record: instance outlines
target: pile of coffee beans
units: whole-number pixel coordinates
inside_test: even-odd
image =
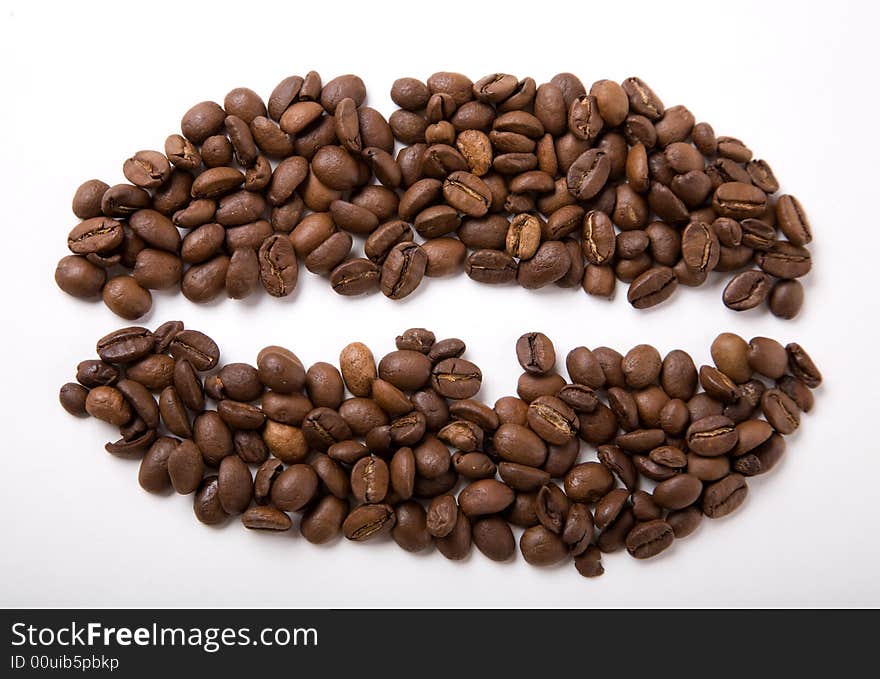
[[[352,342],[340,352],[338,368],[322,361],[306,368],[293,352],[275,345],[260,350],[255,363],[220,363],[220,349],[211,338],[174,320],[154,330],[129,326],[97,341],[98,358],[79,363],[75,382],[61,387],[60,402],[72,415],[88,414],[120,428],[120,439],[105,446],[112,455],[140,459],[139,483],[148,492],[193,494],[196,519],[218,525],[236,514],[249,529],[287,531],[295,524],[308,541],[323,544],[341,535],[358,542],[389,534],[407,552],[436,548],[448,559],[463,560],[474,545],[492,560],[507,561],[517,553],[513,527],[520,531],[519,549],[527,563],[544,566],[572,559],[582,576],[602,575],[601,554],[625,549],[637,559],[655,556],[695,530],[703,517],[720,518],[741,507],[748,493],[747,478],[772,470],[784,453],[785,440],[813,405],[812,389],[821,383],[821,374],[802,347],[758,336],[748,342],[733,333],[720,334],[710,347],[713,363],[698,367],[687,353],[675,349],[663,357],[655,347],[640,344],[623,355],[607,347],[573,349],[565,359],[568,381],[557,370],[556,350],[548,337],[535,331],[521,336],[515,348],[522,369],[515,396],[506,396],[489,405],[476,399],[483,378],[479,367],[463,357],[466,343],[454,338],[437,340],[428,329],[409,329],[395,339],[397,348],[377,361],[367,345]]]
[[[776,194],[780,187],[770,167],[737,138],[718,135],[683,106],[667,107],[642,79],[598,80],[587,90],[577,76],[565,72],[538,86],[533,79],[493,73],[475,82],[460,73],[439,72],[426,79],[402,78],[394,82],[390,95],[399,108],[387,119],[366,104],[366,88],[360,77],[344,74],[324,84],[317,72],[285,78],[265,102],[250,88],[233,88],[221,105],[210,100],[194,105],[181,119],[181,133],[167,137],[163,151],[140,150],[122,164],[126,182],[112,186],[95,178],[79,186],[72,209],[81,220],[68,234],[69,255],[60,260],[54,277],[65,293],[84,298],[101,296],[109,308],[126,319],[138,319],[152,308],[151,290],[177,288],[193,302],[206,302],[224,294],[239,300],[262,287],[272,296],[288,296],[296,286],[300,259],[308,270],[327,278],[337,294],[357,295],[378,290],[393,300],[408,296],[427,278],[464,271],[475,281],[492,284],[515,283],[530,289],[554,284],[610,299],[619,280],[628,284],[627,300],[639,310],[667,300],[679,285],[700,286],[712,272],[737,272],[724,289],[723,302],[737,312],[766,304],[780,318],[794,318],[802,304],[803,288],[798,279],[811,269],[810,224],[798,199]]]

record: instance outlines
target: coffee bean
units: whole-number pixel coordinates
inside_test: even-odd
[[[630,284],[627,295],[628,300],[636,309],[648,308],[661,303],[670,297],[676,290],[678,281],[673,270],[665,267],[653,267],[638,275]]]
[[[811,259],[809,251],[802,247],[799,247],[783,241],[777,241],[766,251],[756,253],[755,261],[762,270],[771,275],[781,278],[799,278],[809,272],[811,268]]]
[[[713,198],[712,206],[718,215],[738,219],[742,219],[762,216],[766,210],[767,200],[766,194],[757,187],[747,183],[734,181],[721,184],[715,191]]]
[[[822,383],[822,376],[812,359],[800,345],[796,343],[789,343],[785,348],[788,355],[789,367],[793,375],[813,390]]]
[[[742,475],[733,473],[706,487],[704,491],[701,505],[703,514],[711,518],[720,518],[733,512],[744,502],[748,492],[746,481]]]
[[[449,358],[441,361],[435,365],[431,371],[431,384],[438,393],[447,398],[454,399],[464,399],[471,398],[479,391],[482,379],[482,373],[476,365],[463,359]]]
[[[770,291],[771,279],[764,272],[751,270],[742,272],[733,277],[723,291],[722,298],[726,306],[736,311],[741,311],[755,308],[765,301]]]
[[[246,510],[242,516],[242,523],[246,528],[258,530],[285,531],[290,529],[292,525],[291,520],[287,514],[273,507],[265,506],[260,507],[252,507]]]
[[[613,478],[606,467],[596,462],[585,462],[574,467],[565,477],[565,492],[574,501],[589,503],[593,503],[597,501],[609,491],[613,485]]]
[[[380,287],[384,295],[392,299],[401,299],[412,293],[419,285],[425,273],[427,265],[427,256],[420,246],[411,242],[402,242],[393,247],[384,262],[381,274]]]
[[[673,528],[666,522],[659,519],[638,524],[629,532],[626,538],[626,548],[631,555],[639,559],[644,559],[653,557],[670,547],[674,539]]]
[[[699,271],[711,271],[717,266],[720,254],[720,246],[716,235],[709,225],[703,222],[691,222],[686,228],[682,236],[681,247],[683,260],[689,268]]]
[[[731,450],[736,446],[738,439],[737,431],[732,421],[721,415],[711,415],[696,420],[687,428],[686,439],[689,448],[700,455],[709,456],[723,455]]]
[[[559,280],[567,273],[570,267],[570,260],[566,246],[558,241],[547,241],[540,246],[534,256],[529,260],[520,262],[517,273],[517,279],[520,285],[529,289],[535,289],[546,286]]]
[[[393,508],[386,504],[364,504],[354,509],[343,522],[342,527],[343,533],[347,539],[355,541],[365,541],[391,532],[396,523],[396,515]]]
[[[465,269],[468,276],[481,283],[500,284],[512,282],[517,276],[518,267],[516,260],[506,253],[496,249],[477,249],[468,256]]]
[[[96,297],[100,294],[107,277],[105,270],[87,260],[85,256],[69,255],[59,261],[55,271],[55,282],[65,292],[75,297],[86,299]]]
[[[179,359],[186,359],[196,370],[201,372],[209,370],[215,367],[219,360],[219,348],[211,338],[198,331],[192,330],[183,330],[172,339],[169,348],[172,357]]]
[[[800,419],[799,410],[795,402],[785,393],[777,389],[767,389],[761,399],[761,408],[764,415],[775,430],[783,434],[791,434],[798,428]]]
[[[61,388],[59,392],[59,400],[63,408],[69,413],[76,416],[83,416],[87,414],[86,406],[86,402],[89,391],[80,384],[72,383],[66,383]]]
[[[75,254],[106,253],[114,250],[122,244],[123,238],[123,228],[121,223],[108,217],[94,217],[80,223],[70,231],[67,242],[70,250]]]
[[[260,277],[263,286],[270,295],[277,297],[289,295],[296,286],[298,271],[295,252],[290,240],[282,235],[275,235],[263,242],[258,254]]]
[[[703,490],[703,486],[699,478],[689,474],[680,474],[659,483],[654,489],[653,498],[656,503],[664,508],[673,510],[682,509],[694,503],[700,496]]]
[[[604,186],[610,174],[611,166],[608,155],[598,149],[590,149],[581,154],[572,164],[567,173],[567,186],[570,193],[579,200],[588,200],[598,194]]]
[[[336,293],[346,296],[360,295],[378,289],[380,282],[380,270],[374,263],[366,259],[352,259],[338,265],[331,273],[330,278],[331,285]]]
[[[476,520],[472,526],[472,536],[473,542],[481,552],[494,561],[508,561],[516,552],[516,542],[512,531],[508,523],[502,518],[497,515]]]
[[[198,520],[207,525],[216,525],[226,520],[227,516],[223,510],[219,498],[219,485],[217,476],[209,476],[202,480],[201,484],[194,498],[194,512]]]
[[[537,525],[526,529],[521,536],[519,546],[524,558],[529,564],[537,566],[549,566],[561,562],[569,555],[568,549],[560,536],[547,529],[542,525]]]
[[[530,403],[528,411],[528,423],[530,428],[549,444],[561,445],[574,438],[578,430],[579,422],[573,410],[559,398],[551,396],[543,396]]]
[[[392,532],[392,536],[396,543],[405,550],[411,552],[423,551],[432,545],[432,535],[428,531],[426,523],[426,514],[424,508],[416,502],[408,501],[397,505],[395,509],[396,513],[396,522]]]
[[[176,492],[180,494],[189,494],[196,491],[202,478],[204,467],[201,452],[192,440],[187,439],[180,442],[171,450],[167,460],[167,471],[170,482]]]
[[[129,406],[122,393],[116,388],[109,386],[98,386],[89,391],[85,401],[85,409],[88,414],[99,419],[114,425],[121,426],[129,422],[132,414]]]
[[[545,334],[534,332],[522,335],[517,341],[516,346],[517,357],[520,364],[526,371],[536,374],[545,374],[554,368],[556,360],[556,354],[551,340]]]
[[[348,512],[348,503],[331,495],[322,498],[308,511],[304,515],[300,525],[300,530],[303,536],[310,542],[314,544],[324,544],[336,538],[342,531],[343,524]]]
[[[803,303],[803,286],[798,280],[778,280],[770,291],[768,304],[772,313],[780,318],[791,319],[797,316]]]
[[[652,120],[660,119],[663,116],[665,109],[661,101],[649,86],[639,78],[635,77],[629,77],[622,83],[622,87],[629,99],[629,105],[631,110]]]
[[[792,196],[787,194],[779,197],[775,206],[777,221],[780,229],[789,241],[796,246],[803,246],[812,241],[812,234],[809,221],[799,201]]]
[[[492,199],[491,190],[477,175],[461,171],[457,171],[449,175],[445,180],[443,186],[443,196],[450,205],[469,216],[478,217],[485,215],[489,208]]]
[[[621,369],[627,384],[631,387],[637,389],[643,388],[655,383],[659,378],[662,366],[660,354],[655,348],[649,345],[642,344],[631,349],[621,361]]]

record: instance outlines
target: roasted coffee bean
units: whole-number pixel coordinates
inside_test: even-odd
[[[722,333],[716,337],[710,348],[711,355],[718,369],[737,384],[745,382],[751,377],[752,370],[749,364],[749,346],[744,339],[733,333]]]
[[[152,305],[152,296],[148,290],[140,286],[134,278],[127,276],[117,276],[108,280],[102,289],[102,297],[105,304],[115,313],[121,317],[130,320],[139,318],[147,313]]]
[[[492,197],[490,189],[477,175],[462,171],[458,171],[450,174],[445,180],[443,186],[443,195],[448,204],[472,217],[480,217],[486,214],[490,206]]]
[[[453,531],[458,520],[459,512],[458,506],[453,495],[439,495],[431,500],[427,512],[426,526],[429,533],[433,536],[439,538],[446,537]]]
[[[566,247],[561,241],[547,241],[540,246],[534,256],[529,260],[520,262],[517,273],[517,279],[520,285],[529,289],[536,289],[556,282],[566,275],[570,267],[570,258]]]
[[[653,498],[656,503],[664,508],[673,510],[682,509],[694,503],[701,495],[703,488],[701,481],[696,477],[689,474],[680,474],[659,483],[654,489]]]
[[[778,389],[767,389],[761,399],[761,407],[763,414],[776,431],[785,435],[793,433],[799,425],[800,418],[798,406],[788,395]]]
[[[101,215],[101,208],[102,198],[104,194],[110,187],[103,181],[96,179],[92,179],[85,182],[78,187],[74,195],[72,202],[72,210],[76,216],[82,219],[90,219]]]
[[[214,368],[219,360],[219,348],[211,338],[201,332],[193,330],[183,330],[173,337],[169,349],[172,356],[177,359],[186,359],[198,371],[203,372]]]
[[[604,574],[604,568],[601,563],[601,553],[598,547],[593,545],[589,545],[582,554],[575,557],[574,562],[579,574],[585,577],[597,577]]]
[[[631,349],[623,358],[621,362],[621,369],[628,386],[637,389],[646,387],[657,382],[663,365],[659,353],[653,346],[642,344]]]
[[[356,508],[347,516],[342,525],[342,531],[347,539],[355,541],[363,541],[375,538],[391,532],[396,523],[396,515],[394,509],[386,504],[365,504]]]
[[[392,536],[396,543],[405,550],[411,552],[423,551],[432,545],[432,535],[428,531],[426,523],[426,514],[424,508],[415,501],[407,501],[395,506],[396,522],[392,532]]]
[[[595,520],[596,528],[603,530],[613,523],[620,514],[624,507],[629,496],[629,491],[624,488],[616,488],[604,496],[596,505],[596,511]]]
[[[380,268],[368,259],[350,259],[338,265],[330,274],[330,283],[336,293],[348,296],[358,295],[377,290],[380,284]]]
[[[770,291],[771,279],[764,272],[751,270],[742,272],[733,277],[723,291],[722,298],[726,306],[736,311],[741,311],[755,308],[765,301]]]
[[[188,439],[179,442],[170,453],[167,459],[167,471],[170,482],[176,492],[180,494],[191,494],[197,490],[204,472],[204,465],[201,452],[193,441]]]
[[[589,200],[599,193],[607,181],[611,171],[611,164],[607,154],[597,149],[590,149],[581,154],[571,165],[567,173],[567,186],[570,193],[579,200]]]
[[[250,471],[245,463],[235,455],[224,457],[220,465],[218,477],[218,489],[220,502],[223,509],[227,514],[236,514],[241,513],[249,506],[253,493],[253,482]]]
[[[311,447],[323,452],[335,443],[349,439],[353,436],[350,427],[338,412],[327,407],[317,407],[307,415],[303,423],[302,431],[307,441]]]
[[[438,393],[447,398],[454,399],[465,399],[473,397],[480,389],[482,378],[482,373],[476,365],[467,360],[456,358],[450,358],[439,361],[431,370],[431,385]]]
[[[389,472],[387,464],[380,458],[373,456],[360,458],[351,471],[351,492],[360,503],[374,503],[381,502],[385,497],[389,488]]]
[[[475,479],[490,478],[494,477],[496,470],[496,466],[489,456],[479,452],[474,452],[464,453],[459,451],[453,455],[452,460],[453,467],[458,474],[469,479]]]
[[[154,354],[144,358],[128,367],[126,373],[129,378],[138,382],[151,390],[158,391],[171,384],[173,375],[174,361],[171,357],[163,354]]]
[[[631,282],[627,295],[628,301],[637,309],[652,307],[668,299],[675,291],[678,281],[673,270],[668,267],[652,267],[639,275]]]
[[[227,516],[220,503],[218,477],[214,475],[204,478],[194,498],[194,512],[198,520],[207,525],[215,525],[221,523],[226,520]]]
[[[796,280],[780,280],[775,283],[770,291],[768,305],[771,311],[775,316],[786,319],[791,319],[797,316],[803,303],[803,299],[804,293],[802,284]]]
[[[718,215],[738,219],[742,219],[755,217],[760,218],[765,212],[767,205],[767,195],[757,187],[747,183],[735,181],[722,184],[714,191],[712,206]]]
[[[467,486],[460,492],[458,500],[463,513],[469,517],[497,513],[502,511],[513,502],[514,492],[506,485],[493,479],[483,479],[474,482]]]
[[[777,201],[775,207],[776,218],[780,229],[789,241],[796,246],[803,246],[812,241],[812,234],[809,221],[799,201],[791,195],[782,195]]]
[[[131,407],[135,415],[141,419],[149,429],[157,429],[159,426],[159,411],[158,406],[153,396],[144,385],[132,379],[123,379],[116,382],[116,387],[123,395]]]
[[[516,491],[521,492],[531,492],[550,482],[550,476],[548,472],[531,466],[504,461],[498,464],[498,473],[502,480],[509,486]]]
[[[242,515],[242,523],[246,528],[260,530],[284,531],[290,529],[292,525],[291,520],[287,514],[273,507],[265,506],[248,508]]]
[[[516,260],[506,253],[499,250],[489,249],[477,249],[468,256],[465,269],[468,276],[481,283],[500,284],[511,282],[516,279],[518,268]]]
[[[659,519],[638,524],[629,532],[626,538],[626,549],[634,558],[643,559],[655,556],[671,546],[674,539],[673,528],[666,522]]]
[[[472,536],[473,542],[481,552],[494,561],[508,561],[516,552],[516,542],[509,524],[502,518],[496,515],[476,520],[472,526]]]
[[[540,523],[549,530],[557,534],[561,534],[566,524],[566,520],[572,504],[561,489],[555,484],[550,483],[542,486],[537,495],[535,503],[535,513]]]
[[[112,386],[120,379],[120,371],[110,364],[97,360],[88,360],[78,363],[76,371],[76,378],[79,383],[88,388],[100,386]]]
[[[72,383],[66,383],[61,388],[59,392],[59,400],[63,408],[72,415],[81,416],[88,414],[86,408],[86,402],[89,391],[80,384]]]
[[[310,542],[314,544],[324,544],[336,538],[342,531],[342,527],[349,510],[348,503],[333,496],[329,495],[322,498],[310,509],[305,513],[300,524],[300,530],[303,536]]]
[[[593,503],[597,501],[609,491],[613,485],[613,478],[607,468],[597,462],[585,462],[574,467],[565,477],[565,492],[573,500],[578,502]]]
[[[688,447],[693,451],[701,455],[713,457],[727,453],[736,446],[738,439],[738,434],[733,422],[728,418],[721,415],[712,415],[695,420],[687,429],[686,438]]]
[[[542,525],[537,525],[526,529],[521,536],[519,546],[524,558],[529,564],[537,566],[549,566],[561,562],[569,555],[568,548],[560,536],[547,529]]]
[[[818,387],[822,381],[822,376],[812,359],[800,345],[796,343],[789,343],[785,348],[788,355],[789,368],[794,376],[799,379],[805,384],[812,389]]]
[[[383,264],[380,282],[380,288],[385,295],[392,299],[401,299],[412,293],[419,285],[425,273],[427,265],[427,256],[420,246],[411,242],[403,242],[393,246]]]
[[[744,502],[748,492],[748,488],[744,477],[738,473],[733,473],[706,487],[703,494],[701,506],[703,514],[711,518],[720,518],[733,512]]]
[[[106,271],[99,266],[93,264],[84,257],[75,255],[68,255],[59,261],[55,271],[55,282],[65,292],[75,297],[86,299],[99,296],[107,277]]]
[[[368,347],[361,343],[353,343],[346,346],[340,354],[339,362],[343,380],[350,391],[356,396],[364,397],[370,395],[373,381],[377,378],[377,370],[375,360],[372,353]]]
[[[517,358],[520,364],[527,372],[542,375],[554,369],[556,361],[556,356],[552,341],[544,333],[534,332],[522,335],[517,341],[516,346]]]
[[[796,246],[784,241],[777,241],[766,251],[757,253],[755,257],[756,264],[765,272],[775,277],[789,279],[798,278],[805,275],[810,271],[812,264],[809,251],[802,247]]]
[[[258,255],[260,280],[268,293],[273,296],[278,297],[289,295],[296,286],[298,270],[294,248],[289,239],[282,235],[275,235],[263,242]]]
[[[475,423],[464,420],[454,420],[441,429],[437,434],[437,438],[443,441],[452,447],[456,448],[464,452],[470,452],[482,448],[483,444],[484,434],[483,430]]]
[[[101,420],[119,426],[127,424],[132,416],[131,409],[122,392],[111,386],[97,386],[89,391],[85,401],[85,409],[88,414]]]
[[[734,382],[726,375],[719,370],[707,365],[700,367],[699,375],[700,383],[703,387],[708,395],[713,398],[726,404],[730,404],[735,402],[739,396],[739,390]]]
[[[298,511],[307,505],[314,496],[318,488],[318,477],[310,466],[303,464],[295,464],[277,475],[271,485],[270,496],[273,505],[283,511]]]
[[[720,255],[720,247],[717,236],[709,225],[703,222],[691,222],[683,232],[681,246],[683,260],[689,268],[699,271],[711,271],[717,266]]]
[[[530,428],[549,444],[561,445],[574,438],[578,430],[579,424],[578,419],[573,410],[561,399],[551,396],[542,396],[532,402],[528,409],[528,424]]]
[[[106,217],[125,217],[141,209],[149,207],[151,201],[149,193],[143,189],[129,184],[118,184],[111,187],[104,192],[101,202],[101,210]]]
[[[648,85],[638,77],[630,77],[623,81],[622,87],[629,99],[629,105],[631,110],[652,120],[657,120],[663,116],[665,109],[662,102]]]

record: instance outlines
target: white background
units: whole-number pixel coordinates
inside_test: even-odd
[[[114,3],[89,10],[85,3],[3,2],[0,24],[0,138],[3,205],[0,406],[0,605],[189,606],[779,606],[880,605],[880,503],[877,499],[878,295],[864,286],[877,283],[877,17],[871,3],[680,3],[631,1],[624,3],[405,3],[395,9],[375,3],[208,3]],[[540,571],[521,561],[497,565],[475,552],[466,564],[448,562],[438,553],[410,556],[392,544],[311,546],[295,530],[277,537],[245,531],[235,519],[222,529],[205,528],[194,520],[190,497],[148,495],[136,483],[137,464],[112,458],[102,447],[117,432],[98,421],[72,419],[57,406],[57,390],[103,334],[125,323],[99,303],[80,302],[60,293],[51,276],[74,220],[68,204],[76,185],[92,176],[119,183],[122,161],[140,148],[160,148],[188,106],[244,84],[267,96],[281,78],[315,68],[326,78],[355,71],[368,83],[369,102],[387,115],[394,109],[386,93],[397,76],[457,70],[476,78],[500,70],[545,81],[558,71],[574,71],[585,81],[641,75],[668,105],[683,103],[720,133],[738,136],[773,166],[786,191],[799,195],[814,225],[814,270],[806,280],[807,302],[797,321],[780,321],[764,311],[735,315],[720,303],[721,278],[698,290],[680,289],[671,302],[647,313],[631,309],[620,290],[613,304],[589,298],[579,291],[479,287],[464,276],[428,283],[402,304],[381,298],[343,299],[304,269],[293,297],[194,306],[178,295],[157,294],[148,327],[176,317],[216,338],[226,361],[252,361],[263,344],[286,344],[307,363],[334,359],[348,341],[363,340],[380,356],[393,348],[393,337],[408,326],[430,326],[439,336],[462,336],[486,376],[481,396],[487,400],[514,393],[517,365],[512,345],[521,333],[538,328],[553,337],[561,357],[576,345],[627,348],[641,342],[687,350],[704,363],[712,337],[724,330],[802,342],[826,375],[813,413],[806,416],[774,473],[751,481],[748,502],[730,519],[711,522],[653,562],[638,562],[621,553],[604,557],[605,576],[586,581],[569,565]]]

